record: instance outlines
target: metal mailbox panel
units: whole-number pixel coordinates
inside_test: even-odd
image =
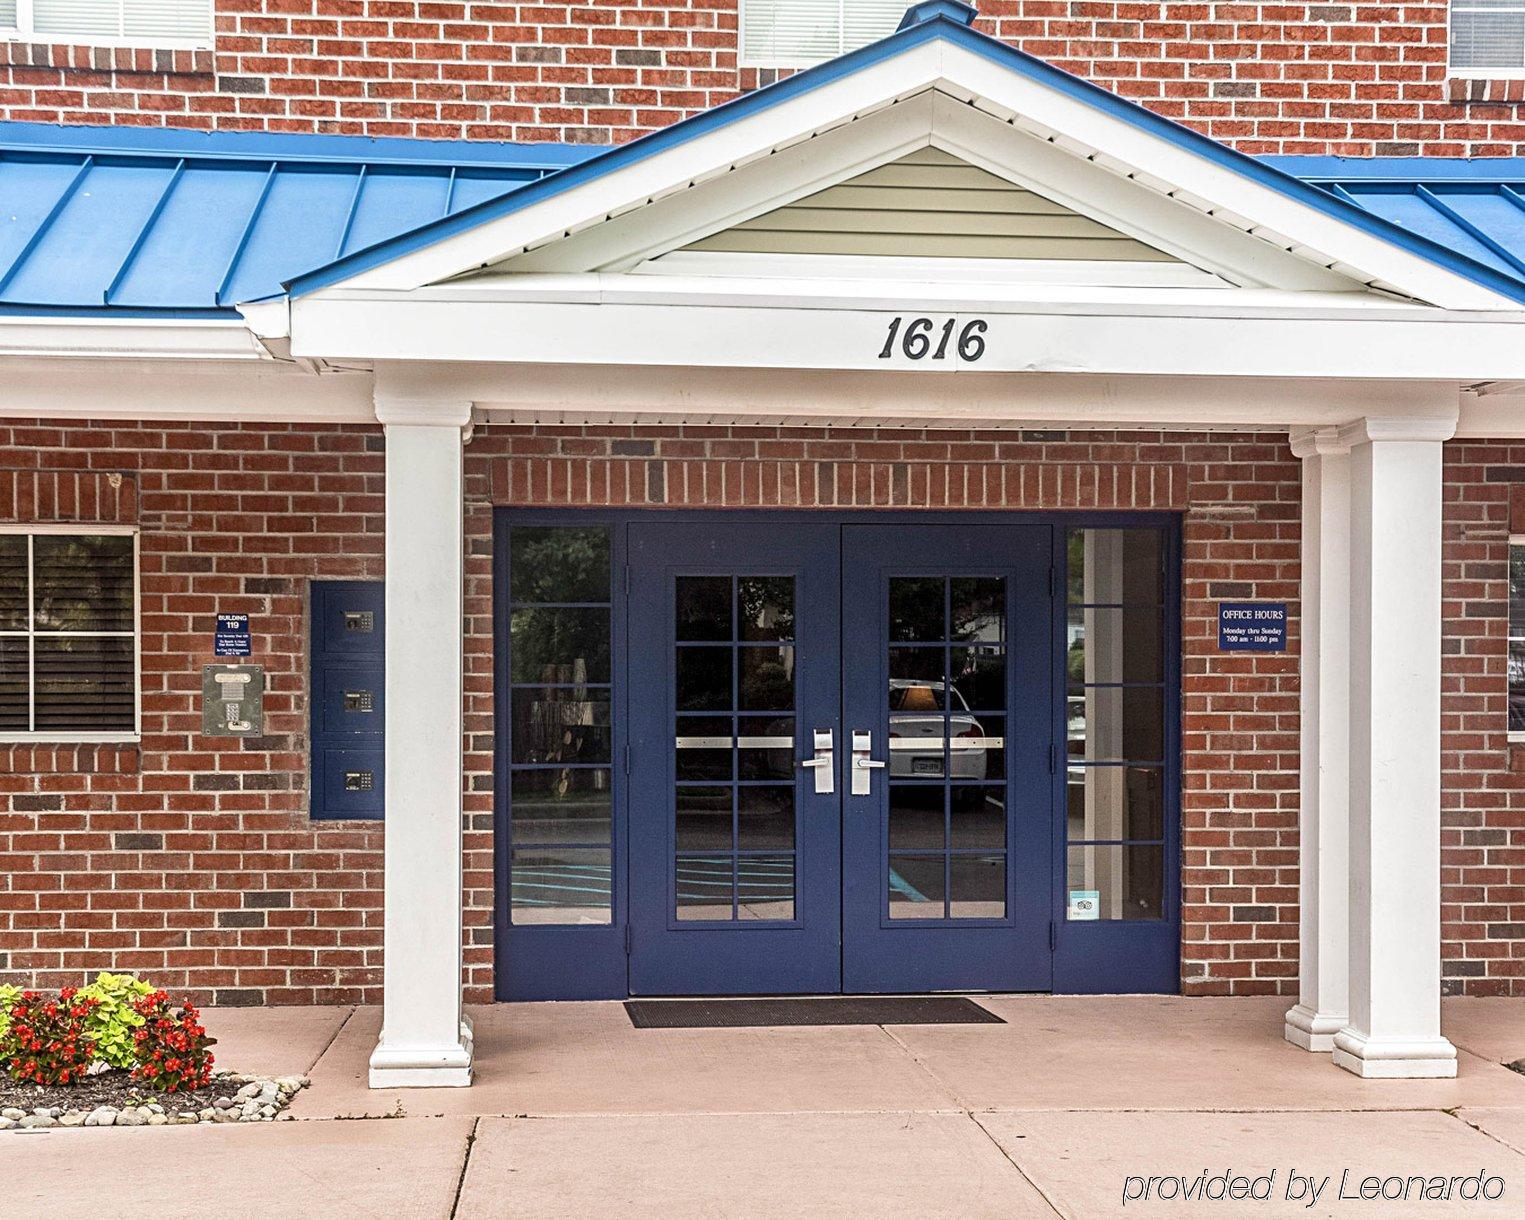
[[[344,819],[353,818],[379,819],[384,815],[385,647],[384,587],[380,582],[316,581],[312,583],[310,720],[311,740],[311,813],[314,818]]]
[[[320,648],[326,658],[361,655],[380,658],[385,651],[384,583],[371,581],[325,581],[313,583],[313,638],[315,648]]]
[[[326,748],[315,752],[315,779],[314,802],[316,806],[320,794],[315,784],[321,783],[321,803],[326,816],[337,818],[365,818],[376,819],[382,817],[382,798],[384,794],[384,753],[379,749],[355,749]]]
[[[338,734],[378,737],[383,733],[385,708],[384,667],[380,662],[329,662],[316,674],[313,695],[314,732],[321,735]]]

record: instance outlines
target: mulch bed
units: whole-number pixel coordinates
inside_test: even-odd
[[[156,1102],[169,1114],[213,1107],[217,1097],[233,1098],[245,1082],[242,1077],[215,1078],[203,1089],[192,1092],[157,1095],[143,1085],[133,1081],[128,1071],[115,1070],[88,1077],[79,1085],[57,1086],[23,1085],[0,1077],[0,1110],[13,1107],[32,1113],[38,1108],[61,1108],[65,1110],[92,1110],[102,1106],[110,1106],[118,1109]]]

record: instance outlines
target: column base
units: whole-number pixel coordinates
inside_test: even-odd
[[[1333,1064],[1366,1079],[1452,1078],[1457,1074],[1456,1048],[1444,1037],[1375,1038],[1346,1027],[1334,1037]]]
[[[465,1087],[472,1085],[474,1049],[470,1019],[462,1021],[458,1043],[439,1046],[396,1046],[387,1044],[385,1031],[369,1062],[369,1088],[374,1089]]]
[[[1321,1013],[1303,1004],[1297,1004],[1285,1014],[1284,1036],[1287,1041],[1311,1052],[1327,1053],[1334,1049],[1336,1035],[1348,1025],[1348,1018],[1345,1014],[1335,1015]]]

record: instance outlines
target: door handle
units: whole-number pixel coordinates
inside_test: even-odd
[[[851,794],[861,796],[869,795],[871,790],[871,777],[870,772],[874,769],[883,769],[886,765],[884,761],[870,758],[871,747],[871,732],[858,730],[852,733]]]
[[[832,729],[814,729],[813,738],[814,756],[800,761],[798,766],[814,770],[814,793],[819,794],[831,794],[834,790],[833,737]]]

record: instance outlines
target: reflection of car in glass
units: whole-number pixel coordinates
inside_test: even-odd
[[[945,722],[949,738],[949,778],[956,780],[982,780],[987,778],[987,753],[985,733],[956,687],[949,691],[942,681],[889,679],[889,773],[892,778],[944,778],[943,736]],[[944,709],[951,692],[951,700],[945,720]]]

